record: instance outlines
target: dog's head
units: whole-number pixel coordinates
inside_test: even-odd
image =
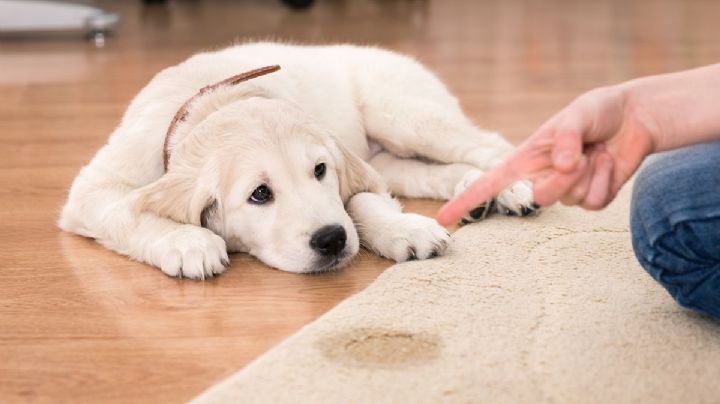
[[[269,265],[286,271],[304,273],[330,270],[346,264],[359,250],[359,238],[352,221],[345,209],[345,203],[355,193],[367,191],[378,192],[384,190],[384,183],[377,173],[310,118],[299,108],[284,101],[259,97],[249,97],[226,105],[210,114],[191,129],[182,142],[174,148],[166,175],[138,191],[139,208],[179,222],[205,226],[225,239],[229,250],[248,252]]]

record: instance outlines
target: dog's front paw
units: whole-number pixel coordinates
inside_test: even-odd
[[[375,233],[374,240],[367,240],[371,248],[381,255],[399,262],[411,260],[432,258],[443,254],[448,246],[450,237],[446,230],[434,220],[424,216],[412,213],[404,213],[385,228]]]
[[[498,212],[504,214],[512,216],[526,216],[538,210],[540,207],[533,202],[533,195],[532,186],[529,181],[518,181],[513,184],[501,192],[496,199]]]
[[[185,225],[178,229],[173,231],[158,241],[156,252],[160,268],[167,275],[180,278],[205,279],[224,272],[229,264],[225,241],[220,237],[205,228],[189,225]]]

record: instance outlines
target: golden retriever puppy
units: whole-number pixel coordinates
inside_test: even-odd
[[[450,235],[432,219],[403,211],[390,192],[400,196],[448,199],[462,190],[484,170],[500,162],[513,148],[497,134],[477,129],[463,114],[458,103],[439,80],[413,59],[378,48],[349,46],[295,46],[273,43],[253,43],[201,54],[159,73],[135,98],[109,140],[75,179],[58,223],[62,229],[95,239],[109,249],[160,268],[166,275],[202,279],[224,272],[229,263],[227,252],[245,252],[278,269],[301,273],[326,271],[345,266],[362,246],[396,261],[430,258],[444,253]],[[481,219],[494,206],[499,212],[525,215],[533,210],[531,187],[520,181],[473,212],[466,220]]]

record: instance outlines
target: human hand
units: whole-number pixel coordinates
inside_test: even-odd
[[[526,178],[533,182],[534,202],[541,206],[548,206],[559,200],[566,205],[579,205],[587,209],[601,209],[611,202],[621,187],[636,170],[644,158],[653,151],[656,126],[649,114],[639,110],[628,101],[622,86],[595,89],[582,95],[546,122],[507,159],[441,208],[437,215],[438,222],[443,225],[453,224],[466,213],[497,194],[513,182]]]

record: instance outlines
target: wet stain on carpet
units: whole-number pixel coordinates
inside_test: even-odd
[[[441,345],[440,340],[437,336],[421,332],[414,332],[375,328],[356,329],[324,338],[317,342],[317,346],[328,359],[350,365],[376,367],[397,367],[421,365],[431,361],[438,357]]]

